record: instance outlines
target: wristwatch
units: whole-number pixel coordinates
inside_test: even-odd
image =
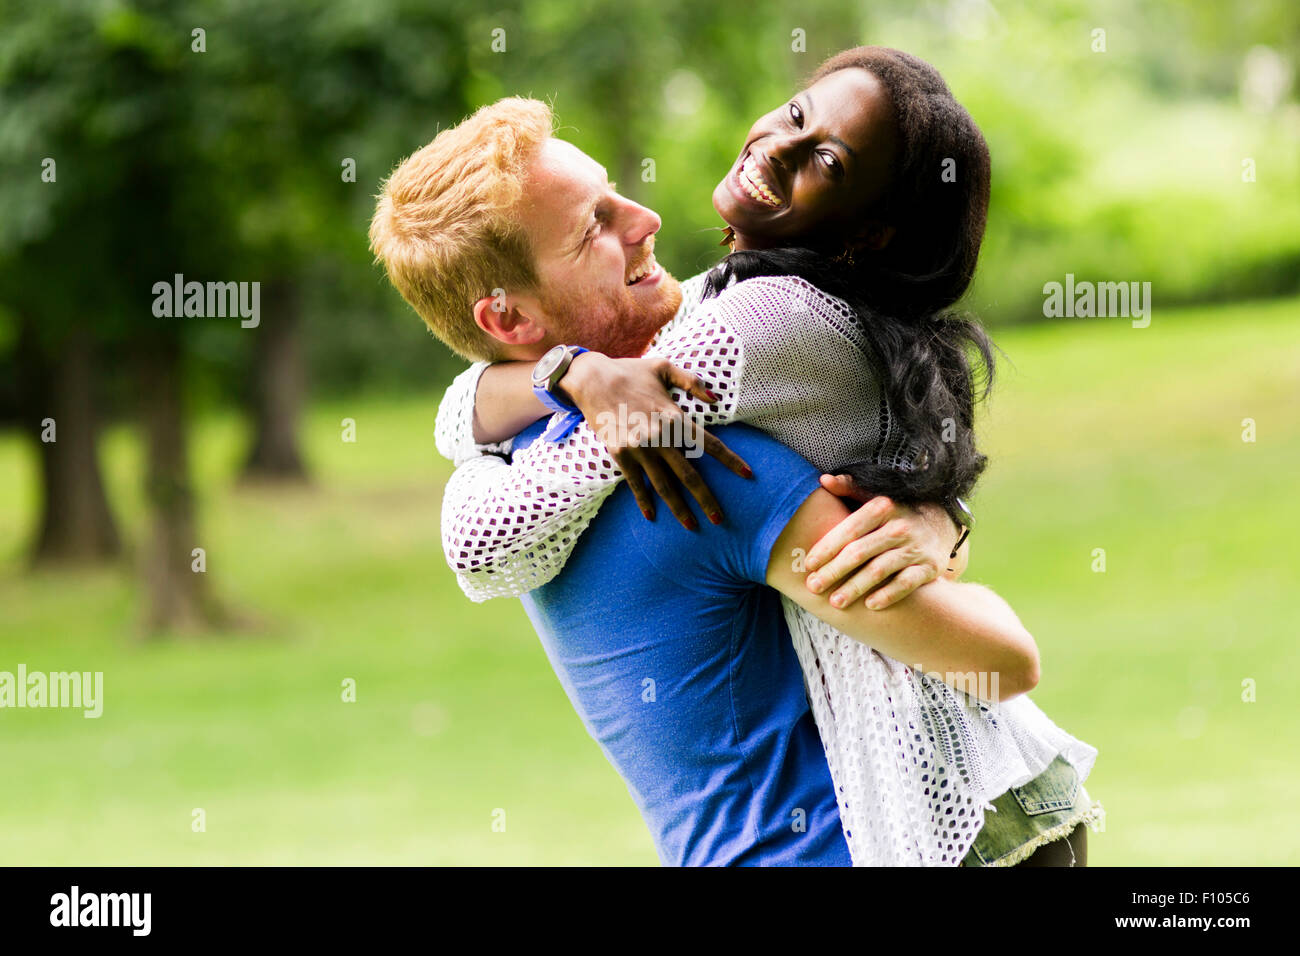
[[[568,370],[574,358],[588,350],[579,346],[565,345],[556,345],[544,354],[534,367],[531,378],[534,393],[545,406],[556,412],[574,412],[577,408],[572,404],[562,399],[557,393],[558,384]]]

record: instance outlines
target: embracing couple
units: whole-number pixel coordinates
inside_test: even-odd
[[[555,136],[547,105],[513,97],[485,107],[405,160],[385,182],[370,229],[371,245],[397,289],[439,338],[475,363],[449,387],[437,417],[438,448],[457,465],[443,502],[443,550],[471,600],[520,595],[572,705],[630,789],[665,865],[1083,865],[1087,829],[1102,813],[1083,787],[1097,751],[1057,727],[1026,695],[1040,679],[1037,645],[1010,607],[986,587],[961,581],[972,518],[963,502],[986,464],[973,439],[974,410],[992,371],[992,346],[979,325],[950,311],[971,282],[985,228],[991,164],[982,134],[931,66],[901,51],[865,46],[832,56],[794,97],[755,122],[712,198],[732,250],[715,269],[679,284],[652,257],[659,216],[618,194],[601,164]],[[678,520],[655,520],[654,488]]]

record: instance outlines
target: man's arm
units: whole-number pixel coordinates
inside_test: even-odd
[[[769,558],[767,583],[814,615],[844,633],[913,668],[940,676],[945,682],[971,693],[967,673],[997,674],[996,698],[1004,700],[1032,690],[1039,678],[1039,657],[1035,641],[1005,601],[983,586],[938,579],[917,589],[908,599],[882,610],[872,610],[859,601],[841,610],[830,603],[828,594],[815,594],[807,588],[801,566],[791,555],[804,552],[849,514],[843,502],[823,489],[817,490],[801,505],[775,542]],[[980,687],[991,687],[991,681],[982,681]]]
[[[473,429],[475,441],[481,444],[499,443],[513,437],[533,422],[550,415],[550,411],[537,399],[532,390],[531,373],[535,363],[519,361],[503,361],[489,366],[480,376],[474,404]]]
[[[858,488],[849,475],[821,475],[821,487],[838,497],[863,503],[816,542],[803,560],[807,586],[817,594],[832,588],[830,602],[841,609],[868,593],[867,605],[877,611],[898,602],[921,586],[939,577],[957,581],[965,571],[969,558],[969,539],[941,505],[927,502],[911,508]],[[956,552],[952,547],[959,539],[963,542]]]
[[[968,557],[968,540],[954,555],[952,547],[960,533],[942,506],[925,503],[914,508],[901,505],[884,496],[853,496],[864,503],[828,531],[809,551],[803,562],[807,587],[816,594],[828,593],[830,604],[842,609],[866,594],[868,608],[881,610],[902,600],[918,588],[940,577],[956,581],[965,570]],[[822,487],[839,497],[845,497],[837,490],[838,476],[822,475]]]
[[[483,405],[474,409],[474,440],[482,444],[500,443],[512,438],[531,423],[549,414],[547,409],[534,396],[531,389],[531,373],[534,363],[525,361],[503,361],[492,365],[484,372],[477,398]],[[705,279],[709,269],[681,282],[682,302],[675,316],[656,333],[652,346],[687,319],[699,304]],[[574,363],[594,364],[580,356]],[[570,379],[574,369],[572,364],[565,378]],[[561,382],[562,391],[573,382]],[[590,423],[595,424],[592,416],[587,416]]]

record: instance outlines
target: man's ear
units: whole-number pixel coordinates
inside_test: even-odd
[[[853,243],[853,248],[875,251],[879,251],[887,246],[897,232],[895,227],[873,219]]]
[[[476,325],[490,336],[508,345],[530,346],[545,339],[547,331],[535,318],[535,306],[503,293],[493,297],[483,297],[474,303],[472,310]]]

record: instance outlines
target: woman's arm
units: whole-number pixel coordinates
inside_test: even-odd
[[[884,496],[874,496],[856,487],[848,475],[822,475],[821,487],[838,497],[862,503],[818,541],[803,560],[807,587],[817,594],[834,587],[828,598],[835,607],[844,607],[868,593],[868,606],[876,611],[892,605],[917,588],[940,577],[955,581],[962,576],[969,560],[969,538],[954,552],[953,546],[961,537],[962,529],[954,523],[947,510],[938,504],[924,503],[912,509],[898,504]]]
[[[847,516],[847,509],[839,499],[820,488],[801,506],[774,544],[769,561],[767,583],[820,619],[844,633],[920,671],[934,674],[947,683],[970,694],[984,687],[984,700],[1005,700],[1032,690],[1039,680],[1039,656],[1035,642],[1011,608],[991,591],[978,585],[938,579],[916,590],[908,600],[876,612],[859,601],[843,609],[833,606],[826,597],[810,591],[789,555],[808,548]],[[974,674],[993,679],[973,680]]]
[[[490,365],[479,363],[483,368],[474,400],[473,430],[476,441],[483,444],[506,442],[530,424],[549,415],[549,411],[532,393],[531,372],[534,363],[523,361],[504,361]],[[701,273],[681,283],[682,302],[675,316],[656,334],[652,347],[675,328],[687,320],[699,303],[706,273]],[[575,365],[591,363],[579,355],[561,381],[561,388],[566,391],[578,376],[574,376]],[[667,395],[666,387],[656,391],[656,399]]]
[[[515,455],[510,466],[497,458],[475,459],[472,470],[461,467],[448,485],[443,514],[444,548],[463,589],[475,600],[525,593],[556,575],[599,504],[623,476],[622,466],[588,424],[584,423],[559,444],[539,440]],[[656,360],[666,362],[689,374],[699,369],[717,392],[714,402],[680,388],[672,389],[673,411],[683,420],[700,426],[753,418],[758,422],[769,407],[762,404],[761,388],[742,395],[746,372],[747,336],[728,325],[728,315],[738,306],[753,307],[731,295],[714,300],[688,323],[680,323],[658,343]],[[891,584],[891,600],[899,600],[918,585],[911,576],[897,575]],[[763,307],[780,309],[785,305],[777,290],[765,289]],[[912,537],[890,544],[889,550],[907,555],[916,543]],[[649,385],[651,391],[664,388],[662,379]],[[600,362],[588,364],[592,370],[609,367]],[[652,360],[617,360],[622,363],[642,361],[653,367]],[[738,473],[745,474],[743,463],[736,459]],[[468,421],[468,408],[460,421]],[[593,413],[597,421],[605,412]],[[788,307],[800,307],[798,299]]]
[[[467,455],[449,481],[444,494],[442,531],[445,556],[464,592],[474,601],[523,594],[555,578],[600,504],[624,476],[618,461],[585,421],[559,443],[538,440],[513,455],[511,462],[478,452],[471,424],[479,374],[485,376],[490,369],[473,367],[455,381],[439,411],[439,450]],[[710,452],[740,474],[749,472],[745,463],[710,436],[701,440],[702,429],[695,429],[698,453]],[[700,407],[705,400],[696,392],[675,391],[676,403],[668,399],[673,415],[686,423],[688,411]],[[693,491],[707,513],[722,521],[721,510],[701,482]],[[664,391],[662,360],[639,360],[655,379],[649,388]],[[683,450],[660,447],[664,461],[687,463]],[[689,529],[696,520],[683,503],[679,517]],[[695,469],[672,470],[688,483]],[[652,464],[645,469],[654,481],[657,475]]]
[[[647,480],[682,524],[690,529],[695,521],[676,484],[683,485],[713,522],[722,520],[721,507],[687,457],[696,448],[718,459],[736,474],[748,475],[748,466],[713,435],[689,420],[674,402],[670,389],[676,388],[707,403],[719,400],[698,377],[663,359],[612,358],[592,350],[575,357],[559,384],[562,399],[575,405],[598,434],[628,480],[644,515],[653,521],[655,502],[646,487]],[[473,422],[474,439],[479,443],[504,441],[549,412],[532,391],[532,362],[504,362],[488,367],[481,375],[476,395]]]
[[[735,403],[705,391],[697,378],[663,358],[612,361],[600,354],[585,363],[590,371],[624,368],[641,383],[616,388],[596,374],[568,379],[592,352],[577,357],[565,378],[574,398],[598,421],[613,414],[614,426],[602,429],[604,442],[585,421],[559,443],[538,440],[514,455],[510,464],[494,456],[472,457],[460,465],[445,489],[442,528],[444,553],[464,592],[476,601],[523,594],[551,580],[558,573],[602,501],[625,475],[620,461],[632,460],[662,493],[671,485],[670,474],[680,478],[715,523],[723,520],[721,509],[685,456],[709,452],[742,476],[750,474],[748,467],[688,415],[722,399],[723,408],[711,407],[710,420],[728,420]],[[612,396],[640,387],[662,430],[670,420],[680,423],[693,444],[683,449],[662,446],[658,433],[648,435],[617,427],[634,419],[623,404],[618,415],[609,409],[619,405]],[[472,388],[484,395],[471,369],[453,384],[439,414],[439,447],[458,444],[447,435],[464,434],[459,447],[472,442],[472,405],[465,404]],[[664,497],[686,527],[692,528],[696,520],[679,497],[675,505],[671,492]],[[694,388],[679,388],[660,399],[674,376],[686,377]],[[657,452],[659,457],[648,460],[634,456],[639,451]],[[627,454],[614,455],[606,445],[626,446]],[[638,478],[631,490],[646,494]],[[648,519],[654,512],[643,504]],[[491,368],[477,372],[486,378]]]

